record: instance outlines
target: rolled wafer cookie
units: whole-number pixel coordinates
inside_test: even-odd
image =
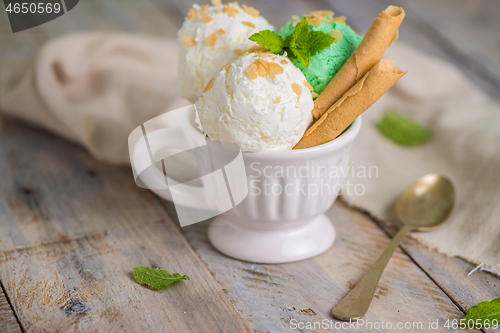
[[[323,113],[341,97],[380,60],[386,50],[398,37],[398,29],[405,16],[405,12],[401,7],[389,6],[375,19],[362,41],[336,75],[332,79],[322,93],[316,99],[314,108],[312,114],[314,118],[319,119]]]
[[[332,140],[342,133],[353,121],[373,104],[397,82],[407,71],[403,72],[396,64],[393,60],[382,59],[367,73],[333,105],[324,113],[322,117],[307,130],[300,141],[292,149],[303,149],[312,147],[323,144]]]

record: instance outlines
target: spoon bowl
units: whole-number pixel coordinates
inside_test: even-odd
[[[403,224],[412,226],[413,230],[426,231],[432,230],[447,220],[453,209],[455,202],[455,190],[449,178],[433,173],[424,176],[419,179],[403,192],[397,201],[395,207],[396,215]]]

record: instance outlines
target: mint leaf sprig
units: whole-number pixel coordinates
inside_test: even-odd
[[[181,276],[179,273],[171,274],[164,270],[160,270],[156,268],[142,267],[137,267],[133,269],[133,274],[136,282],[152,290],[159,290],[176,282],[183,280],[189,280],[190,278],[185,275]]]
[[[258,45],[267,49],[272,53],[282,55],[286,50],[289,58],[296,58],[306,68],[309,66],[311,57],[324,49],[329,47],[335,40],[332,36],[321,31],[317,31],[309,30],[309,24],[305,16],[296,26],[292,34],[288,36],[285,40],[273,31],[267,30],[261,31],[250,36],[249,39],[257,43]]]
[[[284,53],[284,48],[286,48],[285,41],[281,36],[270,30],[265,30],[255,33],[249,37],[250,40],[256,42],[258,45],[267,49],[274,54],[280,54],[280,55]]]
[[[488,301],[478,303],[477,305],[470,308],[463,320],[468,325],[470,319],[473,322],[475,327],[480,329],[486,325],[491,326],[491,323],[495,320],[500,323],[500,297],[488,302]]]

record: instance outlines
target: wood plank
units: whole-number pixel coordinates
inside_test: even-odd
[[[460,3],[447,1],[383,1],[364,3],[362,12],[354,3],[340,0],[331,3],[335,10],[349,17],[360,14],[364,17],[368,15],[375,16],[382,9],[392,3],[403,6],[407,12],[407,16],[401,28],[400,40],[418,47],[425,51],[448,60],[468,72],[476,82],[484,88],[486,83],[479,81],[476,65],[468,63],[461,54],[478,55],[483,58],[490,57],[491,59],[485,62],[485,66],[500,68],[496,62],[496,56],[491,54],[497,37],[492,31],[498,31],[500,23],[497,19],[500,14],[500,3],[486,0],[474,2],[460,1]],[[485,272],[477,272],[470,276],[466,276],[475,266],[459,258],[451,258],[447,256],[426,248],[413,239],[409,238],[402,242],[402,247],[410,256],[464,312],[479,302],[492,299],[500,296],[497,287],[499,283],[498,277]],[[436,39],[431,33],[432,29],[443,30],[443,37],[451,39],[446,43],[454,43],[458,50],[450,53]],[[356,19],[364,25],[350,22],[360,31],[364,32],[369,26],[369,21]],[[380,227],[384,228],[390,236],[395,231],[380,222]],[[472,21],[485,20],[479,25],[485,29],[471,28],[476,25]],[[474,34],[485,34],[482,38],[476,39]],[[490,93],[497,90],[489,84]],[[423,25],[427,25],[427,29],[418,29]],[[497,99],[500,95],[500,93],[493,93]],[[460,52],[457,60],[455,52]],[[462,42],[456,40],[463,37]],[[464,39],[469,42],[463,44]],[[451,27],[457,28],[451,31]]]
[[[31,332],[49,331],[56,332],[106,331],[137,332],[141,331],[162,332],[200,332],[207,328],[214,331],[227,332],[247,332],[252,331],[246,322],[242,319],[199,259],[186,245],[177,228],[168,220],[136,227],[117,229],[94,235],[7,251],[0,252],[0,277],[25,330]],[[191,280],[174,284],[160,291],[152,291],[137,284],[132,277],[132,268],[143,265],[163,268],[190,276]]]
[[[458,257],[450,257],[434,250],[426,247],[410,236],[403,240],[400,246],[404,251],[453,301],[460,309],[465,314],[472,306],[476,305],[480,302],[489,301],[500,296],[500,280],[498,276],[485,271],[478,270],[469,276],[468,273],[472,271],[476,266]],[[391,237],[397,232],[396,228],[376,219],[365,212],[363,213],[375,223]],[[341,203],[347,207],[345,202]],[[485,330],[489,332],[494,330]]]
[[[310,1],[294,0],[275,0],[271,1],[265,0],[248,0],[246,1],[240,1],[240,4],[245,4],[253,7],[259,10],[261,15],[267,19],[270,23],[274,25],[277,30],[291,20],[291,15],[300,15],[308,13],[313,10],[324,7],[322,4],[323,1],[314,0]],[[184,18],[193,4],[198,4],[202,5],[210,1],[186,0],[154,0],[154,2],[159,8],[168,3],[174,5],[179,19],[178,28],[180,28]]]
[[[2,231],[8,231],[9,235],[0,240],[0,248],[12,250],[17,246],[45,246],[52,241],[65,240],[69,237],[84,238],[88,233],[95,232],[99,232],[120,227],[114,223],[113,216],[106,214],[106,205],[111,204],[111,200],[104,195],[98,195],[94,199],[92,196],[98,192],[91,189],[79,199],[82,203],[83,210],[73,201],[63,200],[78,187],[85,189],[88,182],[93,189],[100,186],[108,191],[111,186],[111,193],[118,196],[123,203],[123,206],[114,207],[113,212],[125,208],[125,212],[121,215],[120,219],[127,219],[128,228],[135,229],[152,220],[138,218],[134,210],[140,211],[141,203],[150,200],[146,199],[137,204],[132,200],[126,201],[123,197],[129,190],[126,182],[121,194],[118,190],[113,189],[114,184],[120,183],[122,179],[126,179],[127,169],[118,168],[119,172],[114,169],[105,168],[105,170],[99,169],[99,164],[95,169],[89,166],[94,166],[92,159],[88,158],[85,164],[78,169],[76,180],[67,177],[57,180],[54,169],[49,175],[49,184],[46,188],[42,186],[41,190],[22,186],[29,183],[24,181],[28,180],[31,181],[30,163],[29,154],[24,154],[20,161],[23,168],[21,172],[14,174],[7,173],[16,177],[17,185],[7,182],[9,189],[13,190],[9,195],[15,204],[14,215],[23,213],[21,221],[10,220],[8,227],[2,230],[1,235],[5,235]],[[468,286],[463,286],[449,276],[455,274],[458,280],[462,276],[458,274],[462,266],[458,264],[450,269],[450,268],[442,264],[450,260],[445,256],[440,260],[436,260],[434,254],[423,251],[417,248],[412,254],[412,249],[407,250],[406,241],[403,246],[417,263],[426,270],[427,274],[430,272],[437,272],[433,277],[448,294],[451,295],[455,292],[459,294],[467,293]],[[265,2],[261,1],[247,3],[261,10],[264,16],[268,17],[270,21],[278,27],[285,23],[289,19],[289,15],[305,13],[309,11],[311,7],[318,8],[324,8],[324,5],[319,6],[320,2],[305,2],[277,0]],[[110,16],[108,22],[99,21],[100,17],[109,17],[104,15],[97,18],[99,22],[96,26],[91,26],[95,21],[84,19],[87,14],[83,15],[80,11],[78,17],[75,13],[72,18],[81,21],[74,25],[75,29],[82,27],[87,23],[87,28],[98,27],[116,29],[116,23],[112,21],[115,19],[123,25],[119,29],[130,31],[138,31],[138,25],[145,25],[144,31],[159,34],[165,25],[160,25],[161,29],[156,29],[154,24],[158,23],[156,19],[148,20],[141,19],[135,22],[131,16],[124,15],[121,11],[113,13],[113,5],[107,8],[109,16],[115,14],[117,16]],[[402,40],[405,40],[430,52],[459,63],[457,60],[450,56],[440,47],[439,42],[433,41],[429,41],[428,33],[422,32],[418,30],[419,24],[414,24],[412,29],[402,30]],[[8,44],[10,48],[0,48],[0,59],[2,59],[6,51],[12,56],[17,58],[20,55],[16,53],[20,49],[22,54],[34,54],[39,44],[40,34],[26,34],[28,39],[16,39],[19,43],[18,48],[11,46],[15,44]],[[470,296],[470,299],[465,299],[464,304],[460,303],[461,298],[456,296],[459,305],[464,308],[469,304],[474,304],[476,298],[487,293],[483,287],[487,283],[495,284],[495,280],[491,280],[484,277],[486,273],[483,272],[478,275],[474,274],[471,278],[477,278],[475,288],[470,290],[470,294],[461,297]],[[80,222],[80,216],[76,218],[68,225],[72,228],[65,228],[64,214],[59,214],[57,205],[62,203],[64,205],[69,203],[69,207],[62,207],[61,209],[69,211],[84,211],[93,212],[91,217],[85,215]],[[345,14],[353,26],[359,22],[367,22],[368,26],[381,9],[377,6],[373,16],[368,10],[363,10],[361,14],[356,14],[357,16]],[[179,22],[179,16],[170,10],[174,6],[169,2],[164,1],[159,4],[164,15],[170,15]],[[254,281],[253,288],[247,286],[244,290],[250,294],[255,291],[266,287],[265,283]],[[6,152],[15,157],[8,162],[16,164],[16,152],[8,146],[0,145],[0,151]],[[37,141],[30,141],[39,137],[32,135],[30,140],[24,145],[17,145],[16,148],[22,150],[29,149],[31,144],[37,145]],[[149,212],[149,217],[154,219],[162,215],[149,203],[148,205],[149,209],[153,209],[153,213]],[[346,1],[337,1],[333,3],[338,9],[333,9],[340,14],[344,14],[344,12],[341,8]],[[21,232],[17,229],[12,227],[12,224],[23,222],[26,227],[26,232]],[[103,5],[97,5],[94,10],[96,15],[100,14]],[[54,156],[46,152],[42,152],[43,158],[49,160]],[[63,191],[54,201],[50,200],[52,194]],[[37,42],[33,44],[27,41],[34,36],[38,36]],[[35,182],[40,182],[44,174],[34,176]],[[62,191],[64,181],[70,184],[69,189]],[[254,320],[260,320],[257,313],[248,317]],[[59,30],[51,28],[51,36],[57,35]],[[69,160],[62,158],[63,165],[72,165]],[[172,29],[166,29],[166,35],[175,35]],[[372,7],[372,1],[367,4],[363,3],[364,9]],[[48,222],[39,223],[38,217],[44,217]],[[248,280],[244,279],[240,276],[240,281],[252,286]],[[262,306],[262,302],[256,302],[250,306],[256,307]],[[255,274],[247,273],[246,278],[255,278]],[[92,177],[100,178],[98,181],[100,185],[96,185]],[[416,12],[420,13],[417,3],[413,9]],[[143,191],[142,196],[150,196],[149,192]],[[81,150],[77,148],[78,154],[85,155],[85,153]],[[57,165],[60,161],[49,163],[50,166]],[[61,149],[61,145],[55,144],[54,149]],[[305,306],[309,303],[305,302],[304,308],[306,313],[310,313]],[[29,153],[37,153],[37,149],[31,149]],[[260,293],[261,297],[265,296],[265,292],[261,290]],[[108,177],[114,177],[112,181],[108,181]],[[474,41],[468,40],[471,45],[474,45]],[[1,172],[6,170],[0,165]],[[359,19],[360,15],[368,19]],[[438,267],[442,267],[442,271],[437,271]],[[177,1],[176,4],[180,3],[183,4],[186,2]],[[10,121],[7,126],[10,128],[12,124]],[[49,197],[49,204],[44,202]],[[223,264],[218,268],[223,271]],[[55,186],[54,190],[50,189],[53,184]],[[357,4],[354,9],[360,9]],[[27,48],[29,52],[21,51]],[[85,175],[90,175],[90,180]],[[3,43],[3,38],[1,45],[8,45]],[[293,289],[299,288],[296,285]],[[31,49],[30,45],[35,45]],[[464,267],[469,264],[464,263]],[[256,269],[261,269],[259,265]],[[264,311],[259,312],[264,315]],[[298,293],[297,289],[293,292]],[[247,299],[252,300],[251,296]],[[146,11],[148,14],[152,11]],[[242,270],[236,270],[237,273]],[[302,281],[311,281],[306,279]],[[267,308],[273,308],[271,305]],[[278,311],[284,311],[278,308]],[[406,18],[405,23],[409,20]],[[131,217],[127,218],[130,213]],[[225,282],[229,283],[230,279]],[[484,3],[481,1],[477,3]]]
[[[154,331],[198,331],[204,325],[222,331],[251,331],[247,323],[239,315],[210,273],[189,246],[177,227],[151,193],[136,186],[129,167],[116,167],[97,162],[81,148],[46,133],[11,120],[3,120],[0,131],[0,202],[0,278],[23,327],[28,331],[74,331],[83,330],[94,331],[103,328],[134,332],[146,329]],[[133,266],[154,266],[190,275],[193,280],[156,293],[139,286],[130,277]],[[73,304],[80,313],[71,313]]]
[[[5,11],[0,12],[0,64],[7,62],[13,62],[32,61],[43,44],[54,38],[70,33],[74,33],[92,30],[103,30],[111,32],[128,33],[141,33],[161,37],[175,38],[183,18],[177,11],[177,7],[168,2],[125,0],[107,0],[106,2],[98,1],[80,1],[76,7],[68,13],[42,25],[13,34]]]
[[[100,233],[115,228],[122,228],[126,226],[138,226],[148,222],[160,220],[165,216],[161,209],[152,203],[153,194],[136,186],[129,167],[113,167],[94,160],[84,149],[45,132],[27,126],[13,120],[5,119],[0,125],[0,171],[3,176],[0,180],[0,250],[8,250],[25,247],[37,244]]]
[[[4,333],[21,333],[22,331],[9,303],[2,289],[0,287],[0,331]]]
[[[58,19],[43,25],[44,30],[54,36],[65,32],[78,32],[86,30],[103,30],[115,32],[140,33],[164,37],[175,37],[177,32],[177,22],[169,13],[176,8],[169,2],[164,2],[163,10],[158,10],[155,0],[151,1],[121,0],[107,0],[106,2],[98,1],[80,1],[74,9]]]
[[[390,4],[404,7],[407,16],[400,28],[400,36],[399,40],[452,63],[464,71],[471,79],[477,85],[494,98],[500,100],[500,59],[496,32],[500,27],[499,17],[500,13],[500,6],[497,1],[485,0],[474,1],[474,3],[465,0],[456,1],[452,0],[434,1],[381,0],[366,2],[360,7],[359,3],[347,0],[324,0],[335,12],[346,16],[350,25],[361,34],[365,33],[375,17]],[[478,26],[477,22],[481,20],[485,21]]]
[[[342,15],[347,17],[347,23],[358,33],[363,36],[379,13],[383,11],[390,3],[381,3],[378,1],[363,2],[361,9],[359,4],[351,1],[341,0],[337,1],[325,0],[326,3],[335,11],[337,15]],[[417,30],[415,27],[414,19],[407,13],[402,25],[400,27],[399,40],[409,44],[415,46],[424,51],[452,62],[453,59],[448,56],[442,49],[438,47],[429,39],[427,35]]]
[[[469,308],[480,302],[500,297],[500,280],[498,276],[485,271],[478,270],[469,276],[469,274],[476,266],[458,257],[450,257],[436,251],[428,249],[414,239],[408,238],[403,242],[401,246],[418,265],[449,295],[453,298],[465,313]]]
[[[445,0],[439,1],[425,0],[417,1],[399,0],[412,16],[416,17],[420,22],[421,30],[425,31],[431,40],[445,50],[466,73],[473,73],[489,83],[496,92],[500,93],[500,37],[497,33],[500,29],[500,2],[493,0],[470,1],[464,0]]]
[[[430,0],[419,1],[397,0],[379,0],[360,3],[347,0],[317,0],[313,1],[283,0],[265,1],[258,0],[245,2],[260,10],[262,14],[278,29],[290,20],[290,15],[301,15],[318,8],[331,9],[338,15],[345,15],[348,19],[348,24],[361,34],[365,33],[377,15],[390,4],[403,6],[407,12],[407,16],[400,30],[400,40],[426,52],[444,59],[453,63],[460,68],[479,86],[496,99],[500,99],[500,38],[496,32],[500,27],[498,18],[500,14],[500,4],[495,0],[479,0],[472,2],[465,0],[446,0],[437,2]],[[156,3],[173,3],[177,9],[178,17],[183,17],[191,6],[200,1],[162,0],[156,0]],[[476,28],[470,30],[471,25]]]
[[[9,23],[6,11],[1,10],[0,13],[0,64],[7,61],[17,61],[15,62],[30,60],[34,57],[39,47],[45,39],[43,33],[33,32],[26,33],[26,32],[13,33]]]
[[[499,277],[485,271],[477,271],[468,277],[468,273],[476,267],[461,258],[455,257],[450,257],[433,250],[428,249],[414,239],[409,238],[402,242],[401,246],[404,250],[448,296],[452,299],[457,306],[465,313],[473,306],[477,305],[479,302],[488,301],[500,297],[500,293],[499,289],[500,283]],[[498,332],[498,330],[488,329],[482,329],[486,332]]]
[[[191,245],[220,284],[233,304],[256,331],[272,331],[289,332],[295,320],[299,322],[317,322],[333,320],[334,325],[338,322],[331,317],[330,312],[333,307],[362,277],[375,261],[389,242],[388,238],[368,217],[337,202],[328,213],[337,229],[337,238],[332,248],[315,258],[294,263],[278,265],[263,265],[239,261],[224,256],[213,249],[206,237],[208,222],[186,227],[182,229]],[[421,322],[426,326],[430,322],[439,321],[441,330],[447,319],[461,319],[464,314],[450,299],[405,253],[398,249],[389,264],[380,282],[375,298],[365,319],[371,322],[390,322],[395,325],[399,322]],[[363,331],[363,329],[346,330],[342,331]],[[171,211],[172,204],[166,204]],[[389,331],[381,329],[372,331]]]
[[[430,0],[412,2],[405,0],[378,0],[374,2],[365,2],[360,10],[359,3],[346,0],[300,1],[281,0],[269,1],[246,1],[261,10],[262,14],[278,29],[289,20],[291,15],[303,14],[317,8],[331,8],[339,14],[347,16],[349,24],[361,33],[365,32],[377,14],[389,4],[402,5],[409,12],[401,30],[401,40],[454,63],[465,70],[475,82],[495,97],[500,95],[500,44],[496,32],[499,27],[497,18],[500,13],[498,1],[492,0],[478,0],[473,2],[461,0],[459,4],[454,0],[448,0],[437,2]],[[138,32],[162,36],[175,37],[185,14],[195,1],[165,0],[155,0],[150,2],[122,1],[98,2],[82,2],[66,15],[40,26],[14,35],[10,31],[6,15],[0,15],[0,44],[10,46],[0,49],[0,60],[14,60],[31,59],[44,41],[66,33],[92,29],[104,29],[109,31]],[[470,25],[478,28],[469,29]]]

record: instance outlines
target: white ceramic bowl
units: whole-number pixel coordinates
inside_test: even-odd
[[[242,260],[263,263],[282,263],[300,260],[312,257],[323,252],[331,246],[335,238],[335,231],[331,222],[324,214],[332,205],[341,189],[352,143],[359,131],[361,123],[360,117],[346,132],[336,139],[328,143],[308,149],[273,152],[243,153],[247,174],[249,194],[238,206],[215,218],[209,229],[209,238],[214,247],[224,254]]]
[[[212,189],[205,192],[191,186],[169,182],[171,191],[166,191],[158,187],[159,182],[165,184],[165,177],[159,172],[142,180],[145,185],[163,198],[174,201],[179,216],[181,207],[188,207],[217,212],[205,217],[216,216],[209,229],[209,238],[214,247],[228,256],[247,261],[262,263],[285,263],[309,258],[321,253],[331,246],[335,238],[335,230],[331,222],[324,214],[334,202],[342,188],[351,146],[361,127],[361,118],[358,118],[343,134],[334,140],[325,144],[307,149],[274,152],[240,153],[245,172],[231,178],[231,173],[226,170],[225,176],[233,196],[232,207],[220,209],[220,198],[227,190],[225,186],[213,189],[207,181],[202,179],[203,185]],[[156,152],[167,147],[176,147],[185,149],[206,144],[204,136],[194,128],[192,108],[187,107],[181,114],[186,118],[181,129],[148,131],[146,125],[146,132],[149,139],[150,154],[140,153],[140,143],[131,146],[132,163],[136,177],[141,173],[134,165],[144,164],[145,155],[156,156]],[[201,172],[206,174],[206,158],[197,157]],[[242,180],[246,172],[246,181]]]

